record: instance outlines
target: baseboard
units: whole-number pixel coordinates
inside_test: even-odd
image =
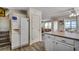
[[[13,49],[11,47],[11,50],[19,49],[23,47],[26,47],[30,45],[28,44],[26,44],[26,45],[14,47]]]

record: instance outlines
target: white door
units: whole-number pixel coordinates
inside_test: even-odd
[[[55,42],[54,51],[73,51],[74,49],[74,48],[66,44],[56,41]]]
[[[21,21],[21,46],[27,45],[28,43],[28,37],[29,35],[28,32],[29,34],[28,29],[29,29],[28,26],[28,18],[23,18],[22,16]]]
[[[35,9],[31,8],[29,10],[30,16],[29,14],[30,18],[30,44],[37,42],[42,40],[41,35],[41,21],[40,23],[41,19],[41,12]]]

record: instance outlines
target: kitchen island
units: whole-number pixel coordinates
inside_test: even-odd
[[[47,32],[43,33],[43,40],[45,45],[45,49],[48,51],[79,51],[79,34],[75,33],[63,32]]]

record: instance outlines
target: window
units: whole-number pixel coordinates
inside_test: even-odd
[[[65,20],[64,24],[65,22],[65,29],[67,29],[74,30],[72,29],[76,30],[76,21],[74,20]]]
[[[76,21],[71,21],[71,26],[72,28],[76,28]]]
[[[50,22],[46,22],[45,25],[45,29],[51,29],[52,27],[52,23]]]
[[[66,20],[65,23],[65,28],[70,28],[70,20]]]

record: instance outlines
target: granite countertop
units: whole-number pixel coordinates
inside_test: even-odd
[[[51,31],[53,32],[44,32],[44,34],[49,34],[55,36],[62,37],[70,39],[77,40],[79,41],[79,34],[78,33],[74,33],[64,32],[55,32]]]

